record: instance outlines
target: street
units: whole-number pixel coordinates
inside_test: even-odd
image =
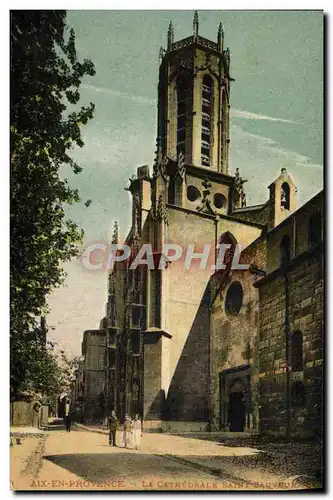
[[[109,447],[107,435],[75,428],[68,434],[62,424],[50,427],[50,431],[40,438],[25,438],[21,445],[16,445],[12,448],[11,459],[11,488],[16,490],[119,490],[202,491],[252,489],[284,489],[297,487],[278,475],[265,473],[250,466],[246,469],[232,464],[229,459],[236,457],[255,457],[261,452],[255,448],[222,446],[217,443],[203,440],[163,434],[144,434],[140,450],[127,449],[123,447]],[[120,433],[117,433],[117,442],[120,443]]]

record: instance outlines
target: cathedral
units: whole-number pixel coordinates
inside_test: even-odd
[[[105,413],[115,410],[121,422],[126,415],[142,415],[145,432],[179,432],[218,431],[267,433],[286,436],[320,435],[322,424],[323,328],[323,218],[324,196],[322,191],[301,207],[297,208],[295,184],[285,165],[268,187],[267,201],[259,205],[247,205],[243,172],[231,172],[229,167],[231,66],[229,48],[225,46],[224,29],[220,23],[215,42],[200,36],[198,14],[194,13],[193,34],[177,42],[171,22],[168,31],[166,48],[160,49],[156,154],[153,166],[138,167],[127,188],[132,197],[132,224],[125,242],[131,249],[130,258],[113,266],[108,278],[108,301],[100,329],[105,336],[104,381]],[[162,253],[167,244],[193,249],[191,267],[184,265],[184,258],[173,260]],[[131,270],[131,264],[144,244],[151,245],[155,267],[151,270],[144,263]],[[217,261],[216,248],[222,244],[227,245],[224,269],[201,265],[207,244],[211,250],[207,258],[211,264]],[[231,262],[240,247],[239,268],[234,270]],[[118,227],[115,223],[112,244],[119,244]],[[159,266],[162,258],[167,265]]]

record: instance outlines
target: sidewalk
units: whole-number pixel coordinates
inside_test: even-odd
[[[12,490],[15,484],[15,489],[19,488],[20,484],[25,481],[27,477],[33,477],[37,475],[40,467],[45,445],[45,442],[47,434],[43,433],[38,434],[31,432],[10,433],[13,444],[10,449],[10,476],[11,488]],[[20,444],[17,444],[16,437],[20,437]]]
[[[22,426],[23,427],[15,426],[11,426],[10,429],[10,436],[17,437],[30,437],[34,436],[38,437],[43,435],[47,432],[45,430],[34,427],[30,427]]]
[[[159,434],[145,433],[141,443],[140,451],[147,453],[164,456],[184,464],[189,464],[193,467],[213,475],[227,479],[234,482],[245,482],[249,488],[258,489],[270,489],[274,490],[299,489],[314,487],[313,481],[309,486],[308,479],[289,474],[280,474],[279,470],[269,472],[260,466],[261,456],[266,453],[255,447],[243,446],[230,446],[207,440],[163,433]],[[77,428],[107,435],[108,431],[104,430],[97,426],[84,426],[76,423]],[[120,441],[121,433],[120,430],[117,434],[118,444]]]

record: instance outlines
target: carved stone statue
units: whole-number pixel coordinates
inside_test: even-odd
[[[162,195],[160,195],[158,200],[157,211],[157,218],[160,220],[165,222],[165,224],[168,224],[168,216],[166,206],[164,199]]]
[[[159,52],[159,59],[162,60],[166,52],[166,51],[161,45]]]
[[[184,155],[182,151],[181,150],[178,154],[177,159],[177,173],[181,176],[179,177],[184,178],[186,171],[185,163],[185,159]]]

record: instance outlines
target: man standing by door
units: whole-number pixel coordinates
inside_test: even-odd
[[[112,410],[111,415],[108,419],[109,431],[109,445],[116,446],[116,434],[118,421],[114,410],[113,412]]]

